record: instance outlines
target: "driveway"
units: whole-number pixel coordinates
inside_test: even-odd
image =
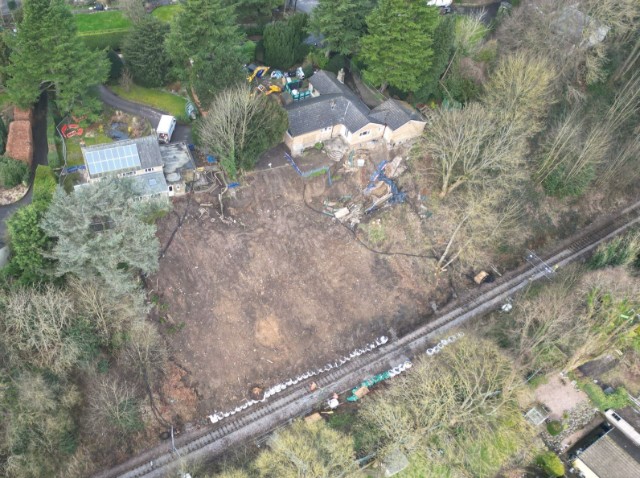
[[[34,117],[32,129],[34,152],[32,167],[32,173],[38,165],[47,165],[47,156],[48,150],[46,134],[46,108],[47,103],[45,94],[43,94],[34,109]],[[5,221],[20,207],[30,204],[32,200],[32,184],[26,194],[19,202],[4,206],[0,206],[0,249],[6,244],[6,233],[7,231]]]
[[[156,128],[162,115],[168,113],[154,108],[129,101],[122,98],[115,94],[102,84],[99,88],[99,93],[102,101],[108,106],[114,109],[122,111],[126,113],[142,117],[148,119],[154,128]],[[172,142],[181,142],[192,143],[191,126],[178,123],[172,137]]]

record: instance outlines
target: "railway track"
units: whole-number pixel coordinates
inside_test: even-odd
[[[567,242],[537,265],[528,264],[501,277],[492,284],[486,284],[470,294],[464,296],[438,314],[436,319],[403,336],[348,362],[343,366],[292,387],[271,399],[203,429],[187,433],[175,440],[175,449],[171,443],[163,444],[141,454],[118,466],[94,475],[94,478],[160,478],[172,475],[181,463],[221,454],[226,449],[250,439],[262,436],[290,420],[312,410],[322,403],[334,392],[341,392],[350,389],[367,377],[390,369],[426,350],[441,335],[475,317],[496,309],[508,299],[532,282],[552,274],[555,269],[569,264],[586,256],[602,243],[640,223],[640,201],[620,211],[614,218],[605,223],[592,225],[581,234]],[[309,393],[308,383],[312,380],[318,384],[318,390]]]

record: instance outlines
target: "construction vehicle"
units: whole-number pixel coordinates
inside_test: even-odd
[[[250,76],[247,77],[247,81],[250,83],[256,78],[262,78],[267,72],[270,68],[271,67],[266,66],[258,66],[253,69],[253,70]]]
[[[269,95],[273,93],[281,93],[282,91],[282,90],[279,86],[275,85],[269,85],[269,91],[266,92],[266,95]]]

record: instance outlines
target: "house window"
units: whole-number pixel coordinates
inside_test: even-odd
[[[359,136],[362,136],[360,137],[368,135],[372,132],[370,131],[364,131],[360,133]]]
[[[152,172],[153,170],[153,168],[147,168],[143,171],[148,172]]]

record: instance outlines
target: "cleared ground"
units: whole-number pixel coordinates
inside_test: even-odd
[[[200,401],[197,413],[201,416],[245,401],[252,385],[270,386],[330,361],[384,334],[389,335],[389,329],[404,330],[424,320],[435,291],[429,284],[428,261],[422,259],[374,254],[356,242],[350,232],[331,218],[306,208],[302,198],[303,188],[307,182],[307,199],[321,204],[323,199],[341,195],[352,186],[347,177],[328,190],[325,176],[303,181],[288,164],[283,166],[278,154],[262,161],[265,168],[250,175],[224,210],[231,223],[220,221],[217,196],[201,194],[189,203],[186,218],[160,262],[160,272],[149,282],[162,303],[157,311],[171,346],[174,360],[188,372],[187,382],[196,388]],[[159,235],[162,245],[167,243],[187,205],[187,199],[176,202],[175,212],[161,222]],[[318,167],[317,159],[310,158],[308,167]]]

